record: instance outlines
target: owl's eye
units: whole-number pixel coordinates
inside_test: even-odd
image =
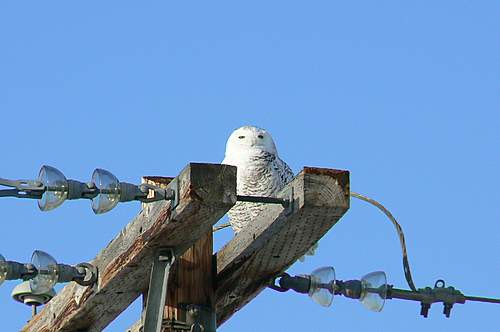
[[[264,137],[264,136],[260,134],[261,135],[258,135],[259,140],[260,139],[263,139]]]
[[[244,137],[246,136],[240,136],[237,138],[242,139],[246,138]]]

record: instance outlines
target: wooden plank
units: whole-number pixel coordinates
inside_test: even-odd
[[[236,202],[236,167],[212,164],[199,164],[191,163],[177,177],[180,193],[178,206],[172,209],[170,202],[159,202],[150,204],[131,222],[123,230],[106,248],[102,250],[92,262],[99,270],[98,282],[93,288],[83,287],[71,282],[55,297],[21,330],[34,332],[71,331],[84,330],[90,332],[101,331],[146,289],[151,268],[152,256],[157,247],[173,247],[177,256],[181,255],[215,224]]]
[[[154,185],[164,189],[168,188],[168,184],[176,178],[171,177],[157,176],[143,176],[140,183],[144,183]],[[145,309],[147,301],[148,293],[149,289],[149,285],[142,293],[142,299],[143,311],[141,317],[145,314]],[[147,197],[152,199],[156,194],[151,189]],[[143,210],[147,208],[149,204],[147,203],[140,203]]]
[[[191,247],[183,254],[175,260],[170,272],[164,319],[182,321],[186,321],[186,310],[178,304],[192,304],[201,305],[210,308],[214,308],[215,304],[214,279],[213,250],[213,232],[210,230],[205,234]],[[143,177],[143,183],[147,183],[166,188],[173,178],[161,177]],[[143,299],[147,299],[147,290],[143,295]],[[147,305],[144,300],[143,306]],[[163,331],[168,332],[169,328]]]
[[[290,187],[294,190],[293,212],[287,216],[282,206],[271,205],[253,221],[251,225],[242,231],[217,253],[216,309],[218,326],[223,323],[261,292],[275,276],[283,272],[308,250],[315,243],[342,217],[349,207],[349,173],[344,171],[306,167],[282,192],[282,196]]]
[[[264,211],[252,222],[251,226],[243,230],[216,254],[217,264],[216,295],[216,311],[218,326],[222,324],[263,290],[274,277],[287,269],[329,230],[345,213],[349,208],[349,172],[329,169],[306,167],[279,195],[287,198],[287,193],[293,187],[294,194],[293,209],[288,215],[280,205],[268,205]],[[130,332],[139,332],[143,324],[139,321],[125,331]]]
[[[211,230],[204,235],[174,263],[173,270],[169,280],[164,318],[170,320],[186,321],[186,313],[185,308],[182,308],[182,304],[191,304],[200,305],[215,310],[214,274],[213,257],[213,234]],[[170,332],[175,330],[165,329],[164,332]],[[212,330],[206,326],[205,330]]]

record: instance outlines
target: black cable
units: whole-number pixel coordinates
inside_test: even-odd
[[[375,206],[379,209],[390,219],[397,231],[400,242],[403,258],[403,267],[406,280],[409,286],[413,291],[417,291],[412,278],[410,267],[407,254],[407,251],[404,234],[402,228],[392,214],[383,205],[376,201],[372,199],[355,192],[350,192],[351,197],[354,197],[367,202]]]

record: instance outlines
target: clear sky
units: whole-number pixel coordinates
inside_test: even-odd
[[[88,181],[94,168],[107,168],[121,180],[138,183],[142,175],[175,176],[189,162],[221,162],[226,140],[232,130],[247,123],[264,127],[273,134],[282,158],[298,173],[303,166],[318,166],[351,170],[351,189],[378,199],[392,211],[405,230],[416,286],[432,286],[439,277],[469,295],[500,297],[500,209],[499,198],[500,174],[500,59],[500,4],[496,1],[257,1],[177,2],[157,1],[15,2],[0,3],[0,120],[2,128],[0,178],[34,178],[43,163],[59,168],[69,178]],[[319,307],[306,296],[266,290],[219,329],[223,331],[498,331],[500,323],[500,305],[473,303],[456,305],[449,320],[442,315],[442,305],[434,305],[427,320],[419,316],[420,304],[388,300],[382,313],[369,312],[353,300],[336,296],[332,308]],[[139,211],[139,203],[122,204],[109,213],[95,217],[88,201],[72,201],[51,212],[40,212],[35,201],[6,198],[0,200],[2,221],[0,251],[9,260],[28,261],[34,249],[46,250],[61,262],[74,264],[92,259]],[[316,256],[293,266],[290,273],[307,273],[320,266],[334,265],[339,279],[357,278],[373,270],[386,270],[390,284],[406,289],[397,237],[391,225],[377,209],[354,200],[348,214],[322,239]],[[30,317],[30,309],[11,300],[10,293],[17,282],[5,282],[0,288],[1,331],[17,331]],[[122,331],[139,318],[140,305],[137,301],[105,331]],[[216,235],[217,249],[233,237],[230,229]]]

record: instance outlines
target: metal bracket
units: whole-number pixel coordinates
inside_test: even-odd
[[[168,280],[170,269],[175,259],[173,248],[160,248],[156,253],[153,261],[150,280],[145,312],[143,332],[161,332],[162,327],[163,315],[166,297]]]
[[[85,263],[80,263],[76,265],[76,269],[80,272],[83,272],[83,276],[79,276],[74,279],[75,282],[82,286],[90,286],[94,285],[97,281],[98,275],[98,268],[95,266],[89,263],[83,262]]]
[[[10,197],[25,198],[40,199],[45,191],[45,187],[39,181],[27,180],[12,180],[0,178],[0,185],[7,187],[16,188],[14,189],[8,189],[0,190],[0,197]]]
[[[285,272],[283,273],[282,273],[273,278],[272,280],[267,287],[276,291],[281,292],[286,292],[290,289],[289,288],[285,288],[280,285],[279,287],[276,283],[276,280],[279,278],[285,277],[289,277],[291,276],[287,273]]]
[[[167,328],[174,330],[186,331],[193,332],[216,332],[216,318],[215,311],[211,307],[202,305],[190,304],[186,304],[182,303],[178,305],[186,312],[186,321],[182,321],[174,319],[164,319],[162,327]]]
[[[285,211],[285,215],[289,215],[293,212],[294,194],[293,187],[291,187],[285,190],[280,194],[276,197],[256,196],[241,195],[237,195],[237,201],[242,202],[260,203],[267,204],[279,204],[283,206]]]
[[[162,328],[171,329],[169,330],[180,331],[178,330],[185,331],[189,331],[191,330],[191,326],[186,323],[187,322],[176,320],[172,318],[173,319],[167,319],[163,320],[163,323]]]
[[[68,188],[68,194],[67,199],[70,200],[85,198],[86,199],[92,199],[98,195],[99,191],[94,183],[85,183],[75,180],[69,179],[67,180]]]
[[[35,277],[38,273],[37,269],[30,263],[24,264],[12,261],[7,261],[7,272],[5,276],[6,280],[14,280],[21,279],[26,281]]]
[[[172,194],[173,196],[171,200],[171,210],[173,210],[178,206],[180,199],[180,194],[179,181],[177,177],[176,177],[169,183],[168,187],[172,190]]]
[[[286,202],[286,204],[284,204],[285,211],[285,215],[288,216],[292,214],[294,210],[294,188],[290,186],[286,191],[284,191],[282,195],[279,195],[285,198]]]
[[[32,180],[12,180],[1,178],[0,179],[0,185],[19,189],[20,190],[38,190],[43,189],[43,185],[40,181]]]
[[[137,187],[136,191],[141,194],[133,193],[133,198],[127,199],[128,200],[134,200],[138,198],[141,202],[145,203],[149,203],[164,200],[171,200],[171,210],[175,209],[179,202],[179,187],[177,177],[171,181],[166,189],[150,184],[144,183]],[[154,197],[148,198],[147,194],[149,190],[153,190],[155,192]]]
[[[209,306],[194,304],[180,304],[181,307],[186,310],[186,323],[190,328],[190,332],[216,332],[216,317],[215,310]]]

